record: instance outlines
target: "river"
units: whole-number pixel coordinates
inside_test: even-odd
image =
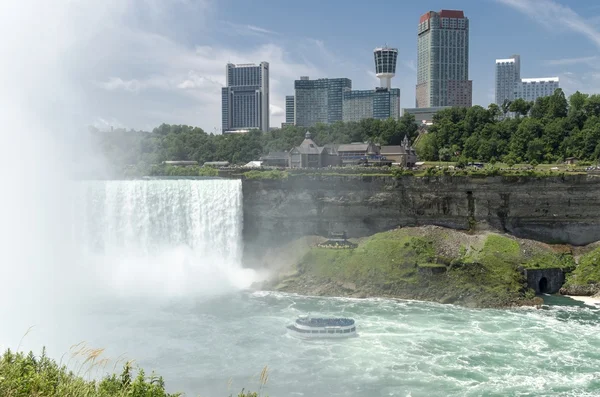
[[[598,310],[563,298],[548,297],[544,309],[480,310],[422,302],[370,299],[362,300],[309,297],[267,292],[250,292],[245,289],[256,275],[252,270],[242,268],[242,202],[240,181],[169,181],[122,181],[78,183],[72,195],[70,237],[80,259],[72,273],[79,276],[76,287],[51,319],[43,318],[39,329],[26,337],[23,346],[36,346],[38,336],[53,335],[49,351],[57,357],[72,344],[84,341],[90,346],[106,348],[105,357],[134,359],[149,372],[154,370],[164,377],[169,391],[184,391],[189,396],[225,397],[245,389],[258,390],[260,371],[267,365],[269,377],[262,393],[272,397],[293,396],[428,396],[600,396],[600,318]],[[359,337],[344,340],[304,341],[286,334],[286,327],[299,313],[354,317]]]

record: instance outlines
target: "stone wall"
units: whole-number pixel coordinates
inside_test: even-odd
[[[551,243],[569,243],[575,245],[583,245],[600,240],[600,176],[574,175],[562,177],[454,177],[450,176],[422,177],[342,176],[305,175],[291,176],[286,180],[243,180],[244,240],[248,253],[259,253],[262,249],[280,244],[300,236],[311,235],[327,236],[329,231],[346,231],[349,237],[361,237],[403,226],[437,225],[456,229],[491,228],[510,233],[518,237],[533,239]]]
[[[565,281],[565,272],[561,269],[527,269],[523,272],[527,281],[527,286],[532,289],[538,294],[544,293],[551,294],[558,293],[562,287]]]

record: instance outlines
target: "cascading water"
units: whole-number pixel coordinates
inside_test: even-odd
[[[91,271],[96,285],[110,288],[112,293],[123,296],[153,296],[162,297],[212,295],[220,292],[247,287],[253,280],[253,270],[242,268],[242,199],[241,182],[237,180],[150,180],[146,181],[92,181],[78,182],[74,192],[72,237],[86,268]]]

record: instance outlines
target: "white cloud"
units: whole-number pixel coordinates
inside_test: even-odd
[[[280,116],[285,115],[284,109],[281,107],[274,105],[271,104],[270,107],[270,115],[273,116]]]
[[[600,30],[598,30],[596,25],[585,19],[569,7],[560,4],[551,0],[496,0],[499,2],[515,9],[521,12],[550,29],[554,30],[558,27],[577,33],[585,37],[600,48]]]
[[[552,0],[496,0],[515,9],[551,30],[556,31],[568,31],[579,35],[587,39],[596,47],[600,47],[600,31],[594,20],[580,15],[569,7]],[[599,69],[600,57],[594,55],[571,58],[564,58],[542,61],[543,65],[561,67],[571,67],[578,70],[568,70],[558,73],[561,88],[569,95],[578,90],[583,92],[592,93],[600,91],[600,84],[594,77],[595,71]]]
[[[588,56],[590,57],[567,58],[557,59],[544,61],[545,65],[558,66],[568,65],[585,64],[591,66],[597,65],[600,57],[596,56]]]
[[[277,34],[279,33],[266,29],[252,25],[246,25],[246,28],[252,31],[265,34]]]
[[[417,69],[415,61],[411,59],[412,60],[408,60],[402,61],[402,63],[405,67],[413,72],[417,73]]]
[[[265,28],[254,25],[248,24],[239,24],[227,21],[222,21],[219,23],[226,25],[227,29],[223,33],[227,35],[231,35],[246,36],[250,35],[262,37],[273,36],[278,36],[279,33]]]
[[[237,48],[215,42],[218,38],[203,37],[192,43],[154,31],[151,25],[138,26],[130,23],[130,9],[118,15],[104,30],[102,35],[95,36],[78,48],[78,57],[75,63],[78,76],[89,82],[85,93],[94,106],[94,119],[98,114],[105,119],[118,119],[129,128],[139,128],[150,125],[156,126],[162,123],[185,123],[199,126],[210,132],[221,127],[221,88],[225,83],[225,63],[256,63],[267,61],[270,65],[270,102],[272,110],[271,125],[275,126],[284,121],[285,96],[293,93],[293,81],[302,75],[317,76],[326,75],[323,68],[338,64],[336,57],[328,51],[323,42],[318,40],[300,39],[274,43],[264,35],[253,45]],[[245,30],[264,33],[275,33],[266,29],[248,25]],[[291,55],[298,56],[300,60],[291,59]]]

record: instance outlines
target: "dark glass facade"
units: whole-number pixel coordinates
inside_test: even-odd
[[[304,79],[295,81],[295,123],[299,126],[310,127],[320,123],[333,123],[343,120],[343,92],[347,89],[351,89],[352,85],[351,80],[346,78],[337,78],[335,79],[322,79],[312,80]]]
[[[293,124],[295,121],[295,100],[294,96],[286,96],[286,106],[285,110],[286,114],[286,124]]]
[[[400,89],[395,88],[391,89],[361,90],[346,90],[343,95],[343,121],[347,122],[373,118],[375,119],[400,118]]]

